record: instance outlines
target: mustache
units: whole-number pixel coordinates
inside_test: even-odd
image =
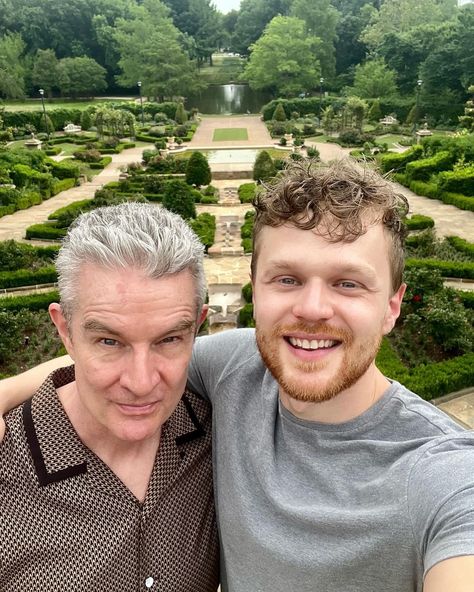
[[[282,337],[294,333],[302,333],[310,335],[319,334],[324,334],[325,338],[337,341],[346,342],[350,343],[353,339],[352,331],[332,326],[328,323],[320,321],[315,323],[299,322],[285,325],[277,324],[272,331],[272,337]]]

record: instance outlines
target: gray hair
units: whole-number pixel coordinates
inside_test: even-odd
[[[193,231],[181,217],[159,206],[146,203],[128,202],[117,205],[99,208],[81,215],[72,224],[63,242],[56,260],[61,306],[64,315],[69,325],[74,304],[77,300],[77,279],[82,265],[86,263],[98,264],[109,269],[133,267],[142,270],[149,277],[154,279],[188,270],[195,280],[197,314],[201,309],[204,302],[206,287],[203,265],[204,246]]]

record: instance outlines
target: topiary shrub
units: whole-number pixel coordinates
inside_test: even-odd
[[[196,218],[196,209],[194,195],[191,187],[183,181],[179,180],[171,180],[166,185],[163,195],[162,203],[165,208],[180,215],[185,219]]]
[[[174,118],[177,123],[179,124],[183,124],[187,121],[188,117],[183,104],[182,102],[179,102],[176,110]]]
[[[238,189],[238,193],[239,199],[241,203],[252,203],[255,196],[256,188],[256,183],[245,183],[240,185]]]
[[[421,230],[434,227],[434,221],[431,217],[415,214],[405,220],[405,223],[408,230]]]
[[[278,103],[273,113],[272,119],[276,121],[286,121],[287,119],[286,113],[284,108],[282,104]]]
[[[253,179],[258,182],[267,181],[271,179],[276,173],[276,170],[272,159],[270,155],[266,150],[262,150],[262,151],[258,153],[253,169]]]
[[[186,183],[199,187],[202,185],[208,185],[211,181],[211,172],[207,158],[200,152],[194,151],[188,161],[186,169]]]

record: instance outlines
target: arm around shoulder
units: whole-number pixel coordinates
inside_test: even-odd
[[[48,375],[55,369],[69,365],[73,362],[69,356],[63,356],[48,361],[25,372],[19,375],[0,380],[0,415],[4,414],[8,411],[22,403],[34,394]],[[0,423],[0,439],[3,438],[4,430],[3,420]]]

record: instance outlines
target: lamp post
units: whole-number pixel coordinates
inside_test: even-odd
[[[423,83],[422,79],[418,79],[417,81],[416,94],[416,116],[414,124],[414,128],[415,132],[416,132],[418,124],[419,115],[419,111],[420,107],[419,107],[421,87]]]
[[[143,127],[144,125],[144,120],[143,103],[142,90],[141,92],[142,82],[138,80],[137,84],[139,91],[140,102],[141,110],[141,123]]]
[[[48,143],[50,138],[49,132],[49,128],[48,124],[47,117],[44,100],[44,89],[40,88],[39,93],[41,97],[42,106],[44,117],[45,127]]]
[[[321,76],[319,81],[320,83],[320,120],[322,117],[322,108],[323,90],[324,78],[322,77]]]

